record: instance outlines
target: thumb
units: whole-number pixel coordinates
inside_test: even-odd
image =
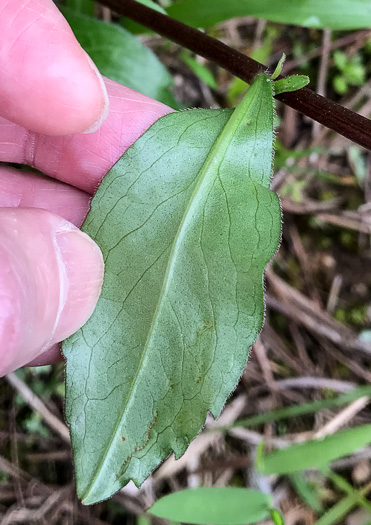
[[[0,376],[28,363],[56,343],[66,338],[82,326],[92,314],[99,296],[103,278],[103,259],[99,248],[89,237],[63,218],[42,209],[0,208]]]
[[[103,80],[97,69],[77,41],[70,27],[52,0],[0,0],[0,69],[1,73],[0,94],[0,115],[30,131],[50,135],[62,135],[97,130],[108,114],[108,96]]]

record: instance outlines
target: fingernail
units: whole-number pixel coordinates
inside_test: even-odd
[[[102,111],[99,117],[95,123],[91,125],[88,129],[81,133],[88,134],[93,133],[99,129],[107,117],[109,112],[109,100],[107,90],[102,76],[94,63],[88,54],[86,54],[87,59],[90,66],[96,75],[100,84],[103,96],[104,102],[104,106]]]
[[[67,231],[62,231],[57,234],[56,241],[59,250],[61,279],[61,302],[58,322],[52,343],[61,341],[76,331],[86,322],[93,312],[100,293],[103,280],[104,266],[103,258],[100,248],[89,236],[77,229]]]

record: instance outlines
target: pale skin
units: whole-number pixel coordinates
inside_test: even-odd
[[[166,106],[101,76],[79,45],[67,23],[51,0],[0,0],[0,162],[22,163],[34,167],[48,175],[50,179],[0,165],[0,376],[27,364],[38,365],[52,363],[61,359],[59,342],[73,333],[84,324],[94,310],[102,285],[104,266],[100,248],[79,229],[89,208],[89,202],[103,176],[130,145],[156,120],[171,110]]]

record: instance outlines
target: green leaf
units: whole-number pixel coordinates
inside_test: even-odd
[[[318,412],[327,408],[332,408],[343,405],[365,396],[371,396],[371,385],[365,385],[340,395],[334,398],[330,399],[317,400],[312,402],[289,406],[282,408],[266,412],[262,414],[252,416],[237,421],[233,424],[222,428],[225,429],[239,427],[251,427],[272,422],[277,422],[283,419],[287,419],[313,413]]]
[[[344,519],[358,503],[357,493],[346,496],[328,510],[320,519],[316,521],[316,525],[333,525],[341,523],[345,523]]]
[[[281,214],[278,197],[269,189],[273,146],[273,102],[271,81],[261,73],[236,110],[191,110],[167,115],[156,122],[123,156],[104,178],[92,202],[92,208],[82,228],[101,246],[106,266],[102,292],[95,311],[85,326],[62,344],[67,359],[66,416],[71,429],[78,496],[88,504],[107,498],[131,479],[139,485],[172,450],[178,459],[203,426],[208,410],[218,417],[230,392],[234,389],[245,367],[250,347],[260,331],[264,318],[263,275],[265,266],[276,250],[280,239]]]
[[[206,84],[213,89],[217,89],[218,85],[213,75],[209,69],[194,58],[190,56],[189,52],[184,51],[180,53],[179,57],[193,72],[197,76]]]
[[[348,84],[346,79],[344,76],[338,75],[334,77],[333,81],[333,85],[335,90],[338,94],[343,95],[347,92],[348,88]]]
[[[274,86],[274,90],[276,95],[280,94],[280,93],[296,91],[303,88],[308,84],[310,80],[308,76],[302,75],[292,75],[292,76],[275,81]]]
[[[309,506],[318,514],[323,512],[323,506],[315,488],[305,477],[305,473],[299,472],[295,472],[291,474],[290,473],[289,478],[295,489],[298,494],[307,505]]]
[[[321,468],[340,457],[347,455],[364,446],[368,445],[371,441],[371,424],[361,426],[343,431],[326,437],[322,439],[308,441],[304,443],[292,445],[284,449],[276,451],[268,455],[263,455],[259,458],[258,467],[264,474],[284,474],[312,468]]]
[[[335,50],[337,51],[334,51],[333,56],[334,62],[337,68],[341,71],[343,71],[348,61],[347,55],[343,52],[339,50]]]
[[[323,472],[340,490],[344,491],[347,495],[327,511],[316,523],[320,525],[331,525],[344,522],[344,518],[352,509],[355,505],[362,506],[369,514],[370,519],[371,517],[371,503],[369,502],[370,484],[358,489],[358,490],[348,483],[345,479],[331,471]]]
[[[68,9],[61,9],[79,42],[95,63],[102,74],[128,87],[173,107],[178,107],[168,87],[173,84],[172,77],[151,50],[147,48],[133,35],[118,25],[110,24],[85,16],[77,14]]]
[[[245,93],[249,86],[249,84],[242,80],[237,77],[234,77],[233,81],[232,81],[228,90],[227,96],[228,104],[233,105],[237,102],[243,93]]]
[[[369,28],[371,24],[371,2],[366,0],[282,0],[275,2],[268,0],[182,0],[171,5],[166,11],[172,17],[194,27],[210,27],[222,21],[237,17],[252,16],[286,24],[291,24],[317,28],[328,28],[334,30],[340,30]]]
[[[271,80],[274,80],[281,74],[284,63],[286,59],[286,57],[285,53],[283,53],[278,63],[277,64],[275,69],[272,75],[271,76]]]
[[[77,13],[83,14],[91,16],[94,16],[95,10],[95,2],[91,0],[65,0],[65,5],[68,9],[69,8]]]
[[[276,509],[271,509],[270,514],[270,516],[274,524],[275,525],[285,525],[285,520],[282,514]]]
[[[239,525],[255,523],[270,516],[271,496],[255,490],[228,487],[226,488],[205,488],[189,489],[173,493],[160,499],[149,509],[149,513],[157,517],[191,524],[230,525]]]
[[[360,85],[364,83],[365,79],[365,74],[366,72],[365,68],[362,64],[353,62],[348,62],[343,71],[345,76],[347,80],[350,85]]]
[[[137,516],[136,521],[136,525],[152,525],[152,523],[150,519],[146,516],[142,515],[143,516]]]

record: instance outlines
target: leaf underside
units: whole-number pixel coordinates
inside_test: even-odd
[[[193,110],[167,115],[156,122],[123,156],[103,179],[83,228],[101,247],[105,261],[105,276],[102,292],[95,311],[85,326],[62,344],[67,360],[66,417],[71,429],[78,495],[86,505],[107,498],[132,479],[139,486],[156,466],[173,451],[178,459],[203,426],[208,411],[218,417],[230,392],[234,389],[246,364],[250,347],[261,329],[264,314],[263,283],[264,268],[279,246],[281,217],[278,197],[269,188],[271,171],[273,106],[271,84],[262,74],[251,88],[241,110]]]
[[[165,496],[156,501],[148,512],[154,516],[175,522],[217,525],[245,525],[257,522],[269,518],[273,498],[268,494],[256,490],[233,487],[201,487],[201,488],[181,490]]]

